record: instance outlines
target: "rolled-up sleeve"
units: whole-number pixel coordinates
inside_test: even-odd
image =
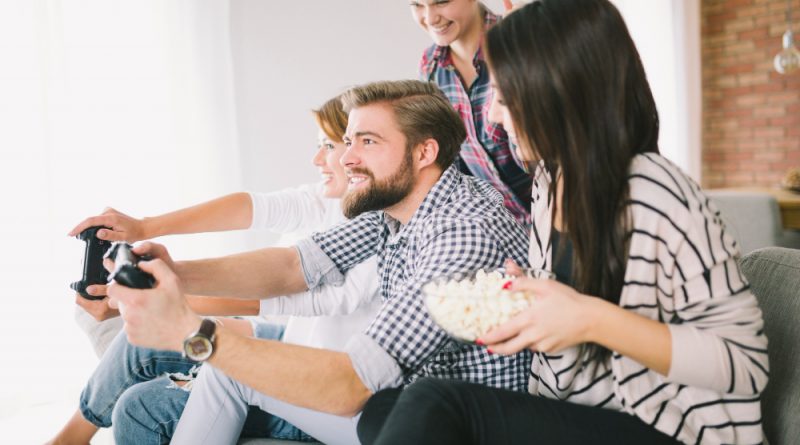
[[[311,289],[323,284],[339,285],[343,283],[345,274],[349,269],[375,255],[381,247],[381,240],[384,230],[382,212],[368,212],[353,219],[341,223],[326,231],[315,233],[312,237],[299,241],[296,248],[300,256],[302,268],[307,287]]]
[[[366,388],[374,393],[382,389],[402,386],[403,380],[403,372],[393,357],[389,354],[369,336],[362,334],[358,334],[350,339],[345,348],[345,352],[349,355],[354,369]]]

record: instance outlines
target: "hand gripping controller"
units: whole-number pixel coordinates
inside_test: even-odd
[[[114,271],[108,277],[108,281],[114,280],[118,283],[128,287],[139,289],[148,289],[153,287],[155,283],[154,277],[150,274],[138,268],[139,261],[149,261],[151,258],[147,256],[139,256],[133,253],[131,245],[123,242],[115,242],[104,256],[113,260],[115,265]]]
[[[111,245],[111,242],[97,238],[96,234],[98,230],[105,227],[95,226],[86,229],[79,234],[77,238],[85,242],[85,247],[83,263],[82,280],[71,283],[70,287],[77,292],[84,298],[91,300],[102,300],[105,296],[93,296],[87,293],[86,289],[89,285],[100,284],[105,285],[108,281],[108,273],[103,266],[103,259],[104,255]]]

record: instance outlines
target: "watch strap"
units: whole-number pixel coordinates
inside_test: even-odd
[[[215,335],[216,328],[217,324],[215,319],[209,318],[204,318],[201,323],[196,335],[200,335],[205,337],[209,339],[209,340],[213,342]]]

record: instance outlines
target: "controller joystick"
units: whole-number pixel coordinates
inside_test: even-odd
[[[148,261],[151,259],[148,255],[140,256],[132,252],[132,245],[122,242],[117,242],[112,244],[111,248],[107,252],[105,257],[113,260],[115,264],[114,270],[108,277],[108,281],[114,281],[125,286],[138,289],[148,289],[154,287],[155,283],[154,276],[138,268],[139,261]]]

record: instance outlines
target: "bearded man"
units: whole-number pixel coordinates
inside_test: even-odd
[[[326,444],[357,444],[356,426],[361,409],[372,393],[385,388],[400,388],[424,376],[457,379],[518,391],[526,389],[531,354],[524,352],[514,356],[491,355],[482,347],[455,342],[431,320],[422,300],[422,287],[432,279],[500,267],[507,258],[527,266],[527,234],[503,206],[503,197],[486,182],[460,174],[454,163],[466,133],[461,119],[436,85],[415,81],[376,82],[351,89],[341,97],[350,119],[344,139],[348,149],[342,160],[349,178],[348,191],[342,202],[348,221],[288,248],[271,248],[215,259],[173,263],[163,246],[148,243],[139,249],[157,259],[140,264],[142,269],[155,275],[157,286],[149,291],[114,285],[108,291],[112,304],[120,303],[129,341],[138,346],[183,351],[208,363],[200,372],[172,440],[173,444],[236,443],[250,404],[284,419]],[[272,295],[284,295],[340,281],[347,270],[373,255],[378,255],[383,306],[369,328],[353,338],[342,353],[241,336],[191,312],[183,292],[207,295],[231,295],[241,298],[265,298]],[[155,419],[146,402],[128,400],[114,420],[126,423],[126,428],[151,428],[176,419]]]

